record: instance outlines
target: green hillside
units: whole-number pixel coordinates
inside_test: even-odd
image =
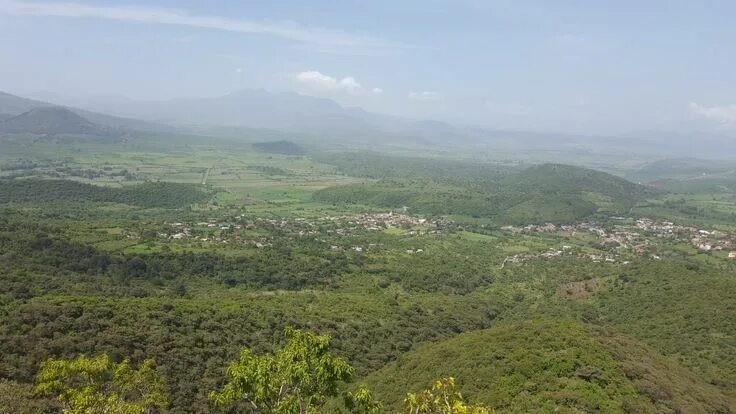
[[[442,179],[386,179],[371,183],[362,183],[324,189],[314,194],[314,200],[327,203],[362,204],[393,208],[409,207],[410,211],[429,214],[451,214],[491,218],[501,223],[517,224],[547,222],[569,222],[587,217],[598,212],[617,212],[624,211],[649,194],[645,188],[609,174],[579,167],[553,164],[532,167],[519,173],[467,178],[463,177],[450,181]]]
[[[731,403],[721,391],[681,367],[673,360],[661,357],[640,343],[565,320],[551,321],[545,320],[499,325],[489,329],[460,334],[456,337],[411,351],[368,377],[365,382],[391,407],[399,408],[406,390],[420,391],[435,378],[452,375],[460,380],[462,389],[468,400],[483,402],[502,413],[573,413],[594,412],[617,413],[704,413],[727,412]]]
[[[598,193],[622,203],[628,203],[636,201],[646,194],[647,190],[643,187],[616,176],[606,173],[586,168],[559,164],[544,164],[531,167],[516,175],[510,176],[502,183],[523,192],[536,192],[544,194],[563,194],[578,195],[584,193]]]
[[[514,172],[512,168],[496,164],[439,158],[396,156],[365,152],[346,152],[344,153],[324,153],[313,156],[315,160],[336,166],[338,170],[346,175],[376,179],[409,179],[426,178],[444,181],[450,181],[487,182],[492,179],[496,179]]]
[[[210,195],[197,186],[188,184],[161,182],[152,182],[120,188],[112,188],[87,184],[69,180],[23,179],[25,180],[0,180],[0,203],[19,202],[37,202],[44,203],[60,201],[81,201],[112,202],[147,207],[179,208],[200,201],[206,200]]]
[[[688,265],[645,263],[626,270],[615,287],[596,295],[600,322],[612,325],[626,334],[647,342],[664,354],[677,357],[702,375],[710,383],[719,385],[727,389],[736,389],[736,308],[733,304],[736,300],[736,280],[733,276],[732,270],[728,273],[692,264]]]

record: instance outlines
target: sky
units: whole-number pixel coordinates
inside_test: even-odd
[[[625,134],[637,131],[736,130],[736,1],[620,0],[554,1],[494,0],[215,1],[193,0],[174,1],[84,0],[76,2],[0,0],[0,90],[35,97],[97,97],[119,95],[134,99],[215,96],[246,88],[288,91],[331,98],[346,106],[360,106],[370,111],[502,129],[595,134]]]

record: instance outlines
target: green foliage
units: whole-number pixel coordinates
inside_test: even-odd
[[[32,272],[38,279],[64,277],[70,279],[81,279],[93,274],[97,276],[95,283],[98,288],[103,281],[118,280],[130,284],[130,280],[153,281],[160,284],[168,284],[188,278],[206,278],[212,283],[246,287],[296,290],[307,287],[323,287],[333,283],[341,273],[346,272],[353,259],[342,253],[327,251],[312,240],[298,241],[286,237],[275,242],[273,247],[248,256],[224,256],[215,252],[165,252],[134,255],[113,254],[88,245],[72,242],[61,234],[62,230],[57,226],[45,226],[23,220],[8,220],[0,217],[0,243],[4,248],[2,255],[10,264],[4,269],[8,284],[0,287],[0,292],[11,287],[12,276],[24,272]],[[32,283],[25,277],[23,284],[26,288],[32,288]]]
[[[133,369],[127,360],[115,364],[106,354],[93,358],[89,358],[83,355],[71,360],[50,359],[42,364],[38,377],[37,391],[44,394],[56,394],[63,405],[65,414],[113,413],[118,414],[146,414],[165,408],[168,402],[163,383],[155,369],[155,362],[149,359],[143,362],[138,369]]]
[[[719,385],[727,389],[736,389],[736,356],[733,351],[736,331],[736,283],[732,271],[724,272],[687,263],[674,262],[668,263],[643,263],[626,270],[626,281],[619,281],[614,288],[596,295],[598,309],[602,323],[611,324],[630,336],[641,339],[667,355],[676,356],[703,375],[710,383]]]
[[[61,409],[56,400],[36,393],[33,385],[5,380],[0,380],[0,414],[49,414],[58,413]]]
[[[626,412],[651,413],[689,412],[721,412],[729,400],[716,387],[706,386],[698,399],[691,398],[687,387],[692,384],[693,375],[675,367],[674,361],[663,362],[658,360],[642,367],[641,361],[652,361],[653,351],[633,341],[616,339],[573,321],[555,320],[502,323],[490,329],[461,334],[453,338],[411,351],[369,376],[365,381],[390,408],[397,409],[402,406],[402,390],[419,388],[434,378],[451,375],[464,380],[462,387],[466,396],[502,413],[591,412],[621,413]],[[644,390],[645,385],[670,392],[654,402]],[[627,354],[638,357],[625,358]],[[623,366],[619,361],[627,361]]]
[[[383,407],[381,403],[375,400],[374,396],[368,388],[364,386],[358,388],[355,392],[347,392],[344,398],[344,402],[345,406],[351,414],[383,414]]]
[[[485,407],[481,405],[471,405],[465,403],[461,394],[457,389],[454,378],[446,377],[435,381],[431,388],[417,394],[409,393],[405,400],[405,407],[404,412],[407,414],[490,414],[490,411]]]
[[[12,202],[40,203],[55,202],[66,200],[71,201],[85,201],[121,203],[151,208],[155,207],[164,208],[180,208],[209,198],[210,194],[195,185],[163,182],[148,182],[143,184],[116,188],[103,187],[66,180],[17,179],[15,180],[0,180],[0,204]]]
[[[210,397],[218,406],[229,406],[241,401],[254,412],[266,414],[298,414],[319,412],[328,397],[336,396],[338,383],[352,377],[353,369],[343,360],[332,356],[329,351],[329,337],[287,328],[285,334],[287,343],[272,355],[256,355],[249,349],[245,348],[241,351],[240,360],[231,364],[227,371],[228,382],[221,392],[213,392]]]

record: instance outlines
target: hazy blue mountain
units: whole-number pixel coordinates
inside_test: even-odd
[[[89,110],[197,128],[220,126],[269,129],[309,135],[338,144],[362,146],[403,147],[429,147],[443,149],[462,147],[492,150],[498,148],[510,150],[519,149],[532,149],[538,151],[556,151],[568,153],[596,153],[603,149],[629,153],[636,147],[648,153],[659,153],[662,148],[661,144],[649,141],[646,137],[594,137],[562,134],[496,130],[485,128],[460,127],[436,120],[416,120],[365,111],[360,108],[343,106],[333,100],[287,92],[274,93],[259,89],[255,90],[243,90],[217,97],[176,99],[156,101],[138,101],[114,95],[90,99],[84,107]]]
[[[17,116],[37,108],[46,108],[53,107],[66,109],[85,119],[90,122],[104,126],[114,128],[142,131],[171,132],[178,131],[173,127],[135,119],[117,117],[86,110],[30,99],[25,98],[3,92],[0,92],[0,114],[11,116]]]
[[[103,99],[90,100],[85,109],[123,116],[187,126],[222,126],[256,128],[303,133],[332,139],[342,143],[367,143],[378,138],[382,143],[412,143],[441,145],[454,144],[459,140],[465,140],[474,135],[470,132],[438,121],[421,121],[368,112],[360,108],[342,106],[333,100],[303,95],[291,92],[272,93],[261,89],[237,91],[220,97],[175,99],[158,101],[137,101],[115,96],[107,96]]]
[[[18,115],[34,108],[45,106],[52,106],[52,104],[20,97],[3,92],[0,91],[0,113],[8,115]]]
[[[155,101],[138,101],[118,95],[100,95],[87,99],[63,99],[75,113],[97,124],[133,130],[211,135],[256,142],[264,139],[249,139],[253,134],[278,135],[275,139],[297,141],[301,144],[318,145],[328,148],[368,148],[374,150],[410,149],[433,150],[461,150],[481,154],[501,154],[506,157],[523,152],[543,156],[545,160],[555,159],[564,162],[571,162],[571,157],[640,159],[645,160],[691,156],[706,158],[722,157],[724,153],[736,154],[736,141],[729,134],[645,132],[624,136],[594,136],[501,130],[486,128],[455,126],[441,121],[409,119],[366,111],[360,108],[343,106],[333,100],[287,92],[272,93],[262,89],[237,91],[223,96],[203,98],[185,98]],[[0,113],[16,115],[33,108],[52,104],[0,93]]]
[[[39,106],[28,111],[0,122],[0,132],[9,133],[25,133],[41,135],[60,135],[64,134],[79,135],[89,135],[111,137],[123,135],[123,131],[118,129],[93,123],[69,109],[63,107],[49,106]]]

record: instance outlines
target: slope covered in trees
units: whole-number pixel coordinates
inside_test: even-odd
[[[727,412],[732,403],[717,387],[703,383],[701,379],[681,367],[673,360],[660,357],[652,350],[634,341],[571,321],[559,320],[545,320],[502,324],[486,330],[471,332],[409,352],[368,377],[366,381],[378,399],[386,401],[389,407],[400,407],[404,396],[400,390],[421,388],[435,377],[454,376],[460,379],[466,397],[484,403],[499,413],[586,412],[628,413]]]
[[[736,327],[736,280],[733,276],[733,270],[723,271],[689,262],[685,264],[668,263],[664,264],[642,264],[631,268],[621,275],[616,286],[595,296],[599,322],[612,325],[628,335],[638,338],[654,347],[664,354],[678,358],[695,371],[699,372],[707,382],[729,389],[736,389],[736,343],[731,333]]]
[[[606,173],[566,165],[546,164],[529,168],[519,173],[499,173],[491,167],[487,175],[480,174],[484,169],[465,170],[466,176],[455,176],[451,178],[440,176],[431,176],[425,179],[383,179],[377,182],[354,184],[324,189],[315,193],[314,199],[321,202],[337,204],[359,204],[395,208],[408,207],[414,212],[430,214],[450,214],[490,218],[500,223],[512,224],[550,222],[565,223],[585,218],[599,212],[615,213],[625,211],[651,192],[643,187]]]
[[[60,201],[84,201],[121,203],[145,207],[178,208],[208,199],[212,195],[197,185],[163,182],[150,182],[118,188],[114,188],[92,185],[69,180],[22,179],[24,180],[0,180],[0,203],[18,202],[23,203],[44,203]]]

